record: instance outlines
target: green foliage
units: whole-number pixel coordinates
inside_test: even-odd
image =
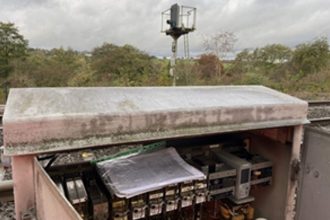
[[[3,103],[7,102],[6,101],[6,99],[5,94],[3,90],[0,90],[0,104]]]
[[[146,54],[131,46],[127,45],[121,47],[110,44],[105,44],[101,47],[95,49],[91,55],[78,52],[71,49],[64,49],[62,48],[49,50],[35,49],[29,49],[27,58],[23,60],[19,59],[12,62],[14,70],[8,78],[12,87],[45,87],[68,86],[124,86],[155,85],[170,85],[171,80],[168,74],[167,61],[160,60]]]
[[[251,85],[267,85],[269,82],[269,78],[268,80],[267,76],[253,72],[248,72],[242,77],[241,82],[242,84]]]
[[[18,58],[24,57],[26,54],[27,47],[28,43],[21,34],[19,34],[18,30],[14,25],[13,23],[8,23],[0,22],[0,77],[4,78],[8,77],[9,73],[12,71],[12,67],[10,62],[15,59]]]
[[[326,38],[323,38],[319,39],[314,41],[314,42],[302,44],[297,46],[297,47],[293,54],[292,64],[295,71],[297,72],[301,72],[304,74],[314,73],[321,70],[321,68],[325,67],[328,63],[329,57],[329,46]]]
[[[95,71],[92,69],[90,64],[87,58],[85,57],[80,57],[78,60],[79,65],[72,76],[68,79],[67,85],[70,86],[76,87],[83,86],[92,86],[96,84],[95,79]]]
[[[142,80],[146,74],[147,75],[152,78],[154,77],[157,72],[156,66],[152,63],[152,57],[143,52],[140,51],[132,46],[128,45],[121,47],[111,44],[104,44],[103,46],[95,48],[92,53],[91,62],[92,67],[95,71],[96,76],[98,81],[105,83],[107,85],[119,85],[132,86],[143,85]]]
[[[290,48],[280,44],[270,44],[272,45],[268,45],[260,49],[259,59],[265,64],[271,64],[282,63],[286,62],[290,60],[292,55],[292,52]]]
[[[70,49],[58,48],[60,49],[53,49],[49,51],[45,50],[34,49],[29,51],[27,59],[21,60],[17,60],[14,64],[15,68],[14,71],[9,78],[12,87],[22,87],[29,86],[46,87],[67,86],[69,79],[73,78],[77,73],[79,71],[83,68],[87,58],[84,55]]]
[[[252,54],[246,49],[244,49],[244,50],[237,54],[232,66],[231,67],[229,70],[230,73],[234,73],[238,74],[248,72],[253,66],[254,59]]]
[[[198,77],[196,73],[196,66],[193,60],[189,60],[179,59],[181,60],[177,60],[175,69],[176,71],[176,76],[178,77],[177,81],[177,85],[192,85],[197,83],[197,77]]]
[[[283,45],[275,44],[266,46],[262,48],[258,48],[252,51],[244,50],[238,54],[232,66],[228,71],[232,76],[228,83],[234,84],[238,83],[249,84],[260,84],[272,87],[279,90],[296,95],[304,94],[301,96],[310,98],[309,94],[315,94],[327,92],[330,92],[329,81],[329,48],[327,40],[323,38],[311,42],[299,45],[293,50]]]
[[[266,46],[262,48],[257,48],[252,52],[246,49],[241,52],[236,56],[235,60],[236,70],[245,71],[249,71],[254,68],[257,67],[266,71],[270,68],[272,68],[279,64],[282,64],[291,60],[292,52],[290,48],[280,44],[272,44]]]

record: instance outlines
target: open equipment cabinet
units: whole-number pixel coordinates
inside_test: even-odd
[[[5,153],[12,156],[16,218],[21,219],[28,214],[34,214],[37,219],[113,219],[117,220],[148,219],[251,219],[261,217],[271,220],[294,220],[296,210],[296,198],[300,161],[300,146],[302,142],[303,126],[307,121],[307,103],[295,98],[261,86],[220,86],[216,87],[185,87],[167,88],[163,87],[119,88],[62,88],[14,89],[10,91],[4,117],[4,131]],[[163,142],[165,148],[173,147],[185,161],[205,174],[206,179],[169,185],[128,199],[116,198],[109,191],[92,161],[101,157],[151,145]]]

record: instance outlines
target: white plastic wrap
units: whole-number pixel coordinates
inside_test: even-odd
[[[129,157],[106,161],[104,161],[97,163],[98,172],[99,172],[108,189],[118,197],[123,198],[130,198],[140,194],[160,189],[171,184],[175,184],[186,181],[205,179],[207,177],[201,172],[187,163],[182,159],[174,148],[168,148],[149,153],[142,154]]]

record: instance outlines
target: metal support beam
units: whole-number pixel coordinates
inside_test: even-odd
[[[189,43],[189,39],[188,34],[185,34],[184,37],[184,54],[186,59],[189,59],[190,58]]]
[[[173,79],[172,84],[174,86],[176,86],[176,78],[177,78],[175,69],[175,65],[177,53],[177,38],[174,37],[173,39],[172,46],[172,55],[170,63],[170,68],[169,72],[170,76],[172,76]]]

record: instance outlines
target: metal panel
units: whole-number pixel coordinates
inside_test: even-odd
[[[303,148],[302,175],[298,197],[298,212],[296,216],[298,220],[323,219],[330,219],[330,210],[328,207],[330,203],[330,163],[330,133],[314,128],[305,128],[305,138]]]
[[[54,182],[50,178],[48,175],[40,165],[38,161],[35,158],[34,164],[35,170],[36,204],[36,208],[37,218],[41,220],[43,219],[52,220],[58,220],[62,219],[73,220],[82,220],[82,219],[73,207],[56,186]]]
[[[298,125],[306,122],[307,108],[307,102],[261,86],[218,86],[214,87],[180,87],[100,88],[37,88],[11,89],[7,103],[3,122],[4,131],[5,155],[17,155],[50,152],[95,146],[188,136],[284,126]]]
[[[181,25],[180,20],[180,6],[178,4],[174,4],[173,6],[172,4],[170,11],[171,9],[171,16],[170,16],[171,18],[170,23],[172,28],[180,28]]]
[[[271,141],[267,138],[260,136],[252,136],[250,149],[252,153],[259,154],[273,162],[273,176],[272,185],[265,187],[259,186],[251,188],[251,196],[255,197],[253,204],[255,208],[256,217],[263,217],[269,220],[281,220],[288,219],[292,220],[291,215],[287,218],[285,214],[291,214],[290,212],[286,213],[286,208],[289,204],[291,206],[287,188],[289,183],[291,182],[289,178],[289,167],[292,149],[293,145],[286,145],[278,141]],[[295,192],[296,188],[291,189]]]

